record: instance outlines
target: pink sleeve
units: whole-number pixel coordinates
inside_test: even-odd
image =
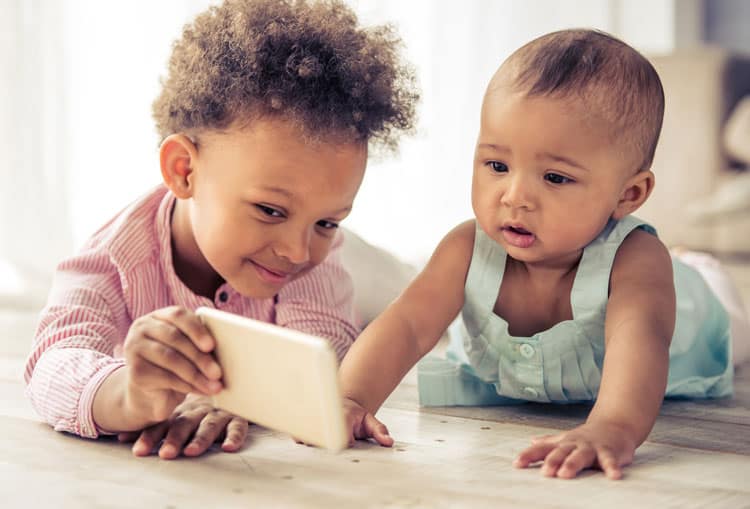
[[[95,425],[92,414],[94,394],[107,376],[124,364],[124,360],[115,358],[115,348],[123,342],[129,326],[118,273],[104,255],[83,255],[62,263],[58,269],[47,305],[42,312],[31,352],[26,363],[24,377],[27,385],[26,392],[38,414],[57,430],[69,432],[85,437],[96,438],[100,432]]]
[[[344,237],[339,233],[327,258],[310,272],[285,286],[280,292],[276,309],[276,324],[329,339],[339,361],[343,358],[359,332],[355,319],[353,303],[353,284],[349,274],[341,263],[340,252]]]

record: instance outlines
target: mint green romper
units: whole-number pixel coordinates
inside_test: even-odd
[[[610,274],[616,252],[628,234],[638,227],[656,236],[654,228],[631,215],[619,221],[610,221],[600,235],[584,248],[571,292],[572,320],[566,320],[530,337],[512,336],[508,331],[508,323],[493,312],[506,264],[506,251],[477,226],[473,253],[465,287],[465,301],[460,320],[454,322],[446,359],[427,356],[418,365],[419,404],[431,406],[511,404],[526,401],[563,403],[591,401],[597,398],[605,352],[604,329]],[[681,262],[673,259],[677,304],[676,326],[671,346],[666,397],[714,398],[732,395],[733,374],[729,316],[697,271]]]

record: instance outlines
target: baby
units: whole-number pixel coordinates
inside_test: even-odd
[[[351,438],[370,438],[388,447],[394,441],[373,415],[410,368],[434,347],[443,332],[461,311],[464,336],[450,346],[447,359],[424,359],[419,368],[420,401],[424,405],[478,405],[534,402],[595,402],[586,422],[572,430],[535,440],[514,462],[520,468],[542,460],[542,474],[570,479],[587,467],[598,466],[611,478],[618,478],[651,430],[664,396],[723,397],[732,393],[730,320],[725,308],[697,270],[672,258],[652,227],[631,215],[648,197],[655,185],[651,165],[662,123],[664,100],[660,79],[651,64],[631,47],[604,33],[588,30],[565,30],[540,37],[511,54],[491,79],[484,98],[474,161],[472,201],[475,218],[452,229],[440,243],[429,262],[403,294],[366,328],[342,363],[340,374]],[[739,315],[737,327],[746,326],[746,316]],[[704,272],[714,270],[699,258]]]
[[[124,209],[87,241],[78,255],[61,262],[24,371],[28,395],[37,412],[55,429],[93,438],[103,434],[119,434],[120,440],[134,440],[133,453],[146,456],[163,440],[158,453],[163,458],[200,455],[218,438],[226,452],[240,449],[249,430],[247,421],[212,408],[207,396],[221,391],[221,370],[211,354],[215,341],[193,312],[199,306],[210,306],[327,338],[341,359],[358,333],[353,314],[351,280],[340,263],[338,224],[348,215],[363,178],[370,142],[394,148],[399,132],[412,129],[416,98],[412,72],[398,60],[399,39],[389,27],[362,28],[351,10],[339,1],[229,0],[197,16],[174,46],[162,90],[152,109],[161,140],[159,156],[163,183]]]

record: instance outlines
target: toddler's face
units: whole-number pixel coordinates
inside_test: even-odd
[[[328,144],[324,142],[316,144],[305,142],[299,130],[292,124],[282,120],[262,119],[254,122],[251,127],[207,136],[201,142],[193,171],[194,194],[189,203],[191,224],[196,245],[209,270],[213,270],[243,295],[259,298],[272,297],[287,283],[307,272],[324,260],[329,251],[339,223],[348,215],[364,174],[367,156],[366,145],[353,143]]]
[[[502,88],[489,91],[482,108],[480,131],[475,152],[472,201],[477,220],[486,233],[503,246],[512,258],[531,263],[569,263],[577,259],[581,249],[599,233],[613,213],[628,177],[631,162],[625,160],[602,122],[594,120],[578,102],[544,97],[531,97]]]

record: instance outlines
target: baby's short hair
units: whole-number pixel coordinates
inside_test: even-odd
[[[396,148],[398,132],[413,130],[417,95],[413,70],[399,60],[400,39],[390,25],[362,29],[352,10],[339,0],[226,0],[223,4],[210,8],[185,27],[181,38],[174,44],[166,76],[162,81],[162,91],[153,104],[153,114],[160,138],[179,132],[196,135],[205,130],[221,130],[237,122],[249,123],[259,117],[279,117],[295,122],[310,139],[333,138],[348,141],[373,141],[388,149]]]
[[[532,96],[572,97],[581,99],[588,109],[611,125],[615,136],[624,141],[639,159],[638,170],[650,168],[660,133],[664,110],[664,93],[658,74],[650,62],[633,48],[616,38],[600,31],[585,29],[569,29],[544,35],[526,44],[511,55],[497,74],[502,75],[508,71],[510,75],[501,77],[502,81],[510,80],[511,86]]]

